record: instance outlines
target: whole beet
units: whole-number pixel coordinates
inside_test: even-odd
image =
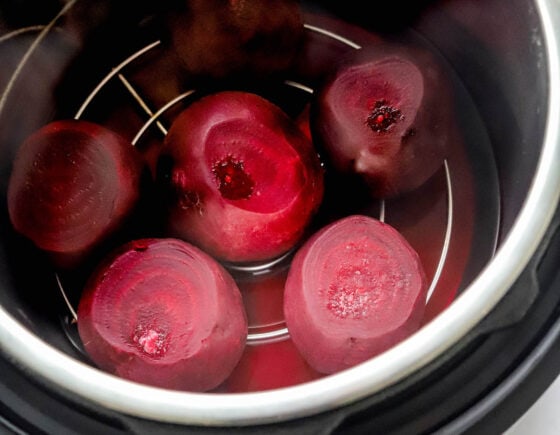
[[[220,260],[237,263],[267,260],[287,252],[301,239],[323,198],[323,171],[317,154],[312,144],[295,122],[276,105],[255,94],[238,91],[224,91],[206,96],[192,104],[175,119],[167,135],[158,166],[158,182],[167,200],[168,215],[167,224],[171,235],[192,242]]]
[[[298,251],[294,258],[285,284],[284,305],[285,320],[293,342],[311,367],[321,373],[330,374],[353,366],[379,354],[407,337],[419,328],[423,316],[428,286],[425,274],[417,254],[403,237],[392,227],[368,216],[352,215],[334,222],[324,227],[307,241]]]
[[[298,51],[304,32],[302,17],[298,0],[180,0],[181,7],[169,13],[170,44],[173,52],[187,72],[199,77],[226,78],[245,76],[255,76],[264,77],[284,71],[290,67]]]
[[[447,154],[448,142],[452,138],[451,131],[456,128],[452,90],[442,63],[433,53],[423,47],[390,43],[379,43],[375,48],[359,50],[343,61],[322,85],[312,105],[311,122],[314,139],[323,147],[330,163],[335,170],[345,173],[357,173],[366,181],[374,197],[387,198],[398,196],[420,187],[440,168]]]
[[[121,226],[138,202],[142,165],[140,156],[130,142],[103,126],[86,121],[76,120],[59,120],[46,125],[33,134],[22,144],[15,158],[8,189],[8,207],[11,221],[15,229],[34,242],[38,247],[55,255],[83,256]]]
[[[130,380],[164,388],[194,391],[206,391],[221,384],[232,371],[243,353],[247,334],[247,321],[240,293],[232,277],[212,258],[195,247],[179,240],[169,239],[140,239],[128,243],[109,256],[88,281],[78,306],[78,330],[86,352],[101,369]]]

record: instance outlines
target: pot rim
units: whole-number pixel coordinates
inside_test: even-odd
[[[311,415],[345,405],[373,394],[403,379],[436,359],[460,340],[493,309],[506,294],[539,246],[556,210],[560,196],[560,172],[557,167],[560,156],[560,72],[560,10],[553,0],[535,0],[543,31],[549,88],[546,127],[542,151],[531,187],[516,221],[495,256],[468,288],[446,309],[433,320],[413,335],[379,356],[342,372],[303,384],[264,392],[219,394],[178,392],[142,385],[107,374],[78,361],[48,345],[15,320],[7,311],[0,307],[0,351],[26,371],[67,391],[111,410],[163,422],[211,426],[246,425],[272,423]]]

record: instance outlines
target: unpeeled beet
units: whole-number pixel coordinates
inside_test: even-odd
[[[8,190],[8,205],[11,221],[16,230],[30,239],[40,248],[55,254],[72,255],[82,255],[107,237],[120,226],[129,215],[138,201],[142,166],[140,156],[131,144],[119,135],[101,125],[79,120],[62,120],[50,123],[33,134],[22,144],[15,159]]]
[[[353,366],[383,352],[416,331],[420,326],[426,301],[427,283],[423,269],[417,254],[408,243],[393,227],[367,216],[353,215],[330,224],[311,237],[297,253],[293,261],[285,286],[284,311],[287,326],[294,343],[311,367],[322,373],[330,374]]]
[[[246,77],[265,77],[282,72],[291,66],[299,49],[304,33],[302,17],[298,0],[179,0],[180,7],[169,12],[170,43],[173,51],[186,71],[199,77],[219,78]]]
[[[335,169],[344,173],[357,173],[366,181],[375,197],[382,198],[395,197],[416,189],[426,182],[443,164],[451,138],[450,130],[456,128],[454,120],[454,107],[451,95],[452,91],[442,64],[432,52],[420,47],[381,43],[373,49],[361,50],[344,60],[322,85],[312,107],[312,128],[315,138],[324,148],[330,162]]]
[[[168,225],[172,235],[189,241],[221,260],[232,262],[249,262],[269,259],[282,254],[292,248],[301,238],[323,197],[323,173],[318,156],[309,139],[302,133],[297,124],[276,105],[255,94],[237,91],[223,91],[203,97],[184,110],[174,121],[168,133],[158,165],[158,183],[163,189],[169,211]]]
[[[196,247],[176,239],[140,239],[128,243],[108,258],[93,275],[86,286],[78,308],[78,330],[86,352],[100,368],[127,379],[155,386],[177,390],[204,391],[214,388],[226,379],[240,359],[245,346],[248,327],[240,292],[230,275],[214,260]]]

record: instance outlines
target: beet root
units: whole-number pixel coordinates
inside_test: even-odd
[[[295,0],[247,0],[241,1],[225,0],[191,0],[183,3],[183,7],[172,11],[169,15],[170,43],[173,51],[186,71],[198,77],[208,77],[213,78],[266,76],[284,71],[292,65],[303,39],[304,29],[299,3]]]
[[[216,387],[226,379],[240,359],[245,346],[248,327],[240,292],[230,275],[214,260],[196,247],[176,239],[142,239],[127,243],[107,260],[91,278],[86,286],[78,308],[78,330],[86,351],[94,362],[102,369],[127,379],[164,388],[193,391],[205,391]]]
[[[447,153],[451,129],[456,128],[451,89],[442,65],[431,52],[415,47],[380,44],[375,51],[360,51],[347,60],[323,83],[312,107],[312,127],[314,135],[324,148],[329,161],[335,169],[343,172],[359,174],[369,185],[374,196],[380,198],[395,197],[420,187],[441,167]]]
[[[317,155],[310,141],[281,109],[256,94],[236,91],[224,91],[204,97],[187,108],[175,119],[168,133],[158,165],[158,184],[162,185],[168,199],[169,225],[172,236],[187,240],[221,260],[232,262],[249,262],[273,258],[289,250],[299,241],[321,201],[323,194],[323,172]]]
[[[30,239],[40,248],[55,254],[81,255],[98,244],[119,227],[132,211],[138,200],[142,167],[141,158],[130,142],[105,127],[85,121],[71,120],[62,120],[53,122],[39,129],[22,144],[15,159],[8,190],[8,205],[11,221],[15,229]]]
[[[386,350],[408,336],[419,328],[423,316],[427,290],[427,281],[417,254],[394,228],[375,219],[359,215],[353,215],[337,221],[323,228],[308,240],[295,256],[285,285],[284,312],[287,326],[294,343],[311,367],[322,373],[330,374],[353,366]]]

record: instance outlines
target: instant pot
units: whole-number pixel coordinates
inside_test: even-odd
[[[7,212],[6,193],[14,155],[27,136],[50,121],[63,118],[89,119],[117,130],[141,148],[161,140],[167,130],[166,117],[200,90],[177,75],[165,48],[165,29],[160,18],[169,4],[149,1],[7,0],[0,7],[0,397],[0,422],[4,429],[16,433],[203,433],[381,433],[385,434],[464,433],[498,433],[511,426],[560,372],[560,240],[559,236],[560,156],[560,2],[556,0],[449,0],[416,2],[413,7],[403,2],[301,2],[306,37],[298,65],[284,75],[276,95],[287,96],[297,112],[312,98],[324,69],[341,57],[390,34],[423,42],[442,58],[454,87],[459,132],[442,167],[428,183],[405,198],[358,204],[344,191],[331,198],[331,207],[341,213],[362,210],[396,226],[418,251],[431,282],[424,324],[416,333],[379,356],[329,377],[310,373],[294,351],[280,311],[269,313],[270,321],[250,325],[247,352],[230,380],[214,391],[199,393],[164,390],[120,379],[95,368],[81,348],[73,314],[80,282],[57,272],[31,244],[13,231]],[[271,283],[290,261],[285,258],[259,268],[229,267],[239,281],[247,284],[246,301],[261,298],[266,289],[250,287],[259,278]]]

